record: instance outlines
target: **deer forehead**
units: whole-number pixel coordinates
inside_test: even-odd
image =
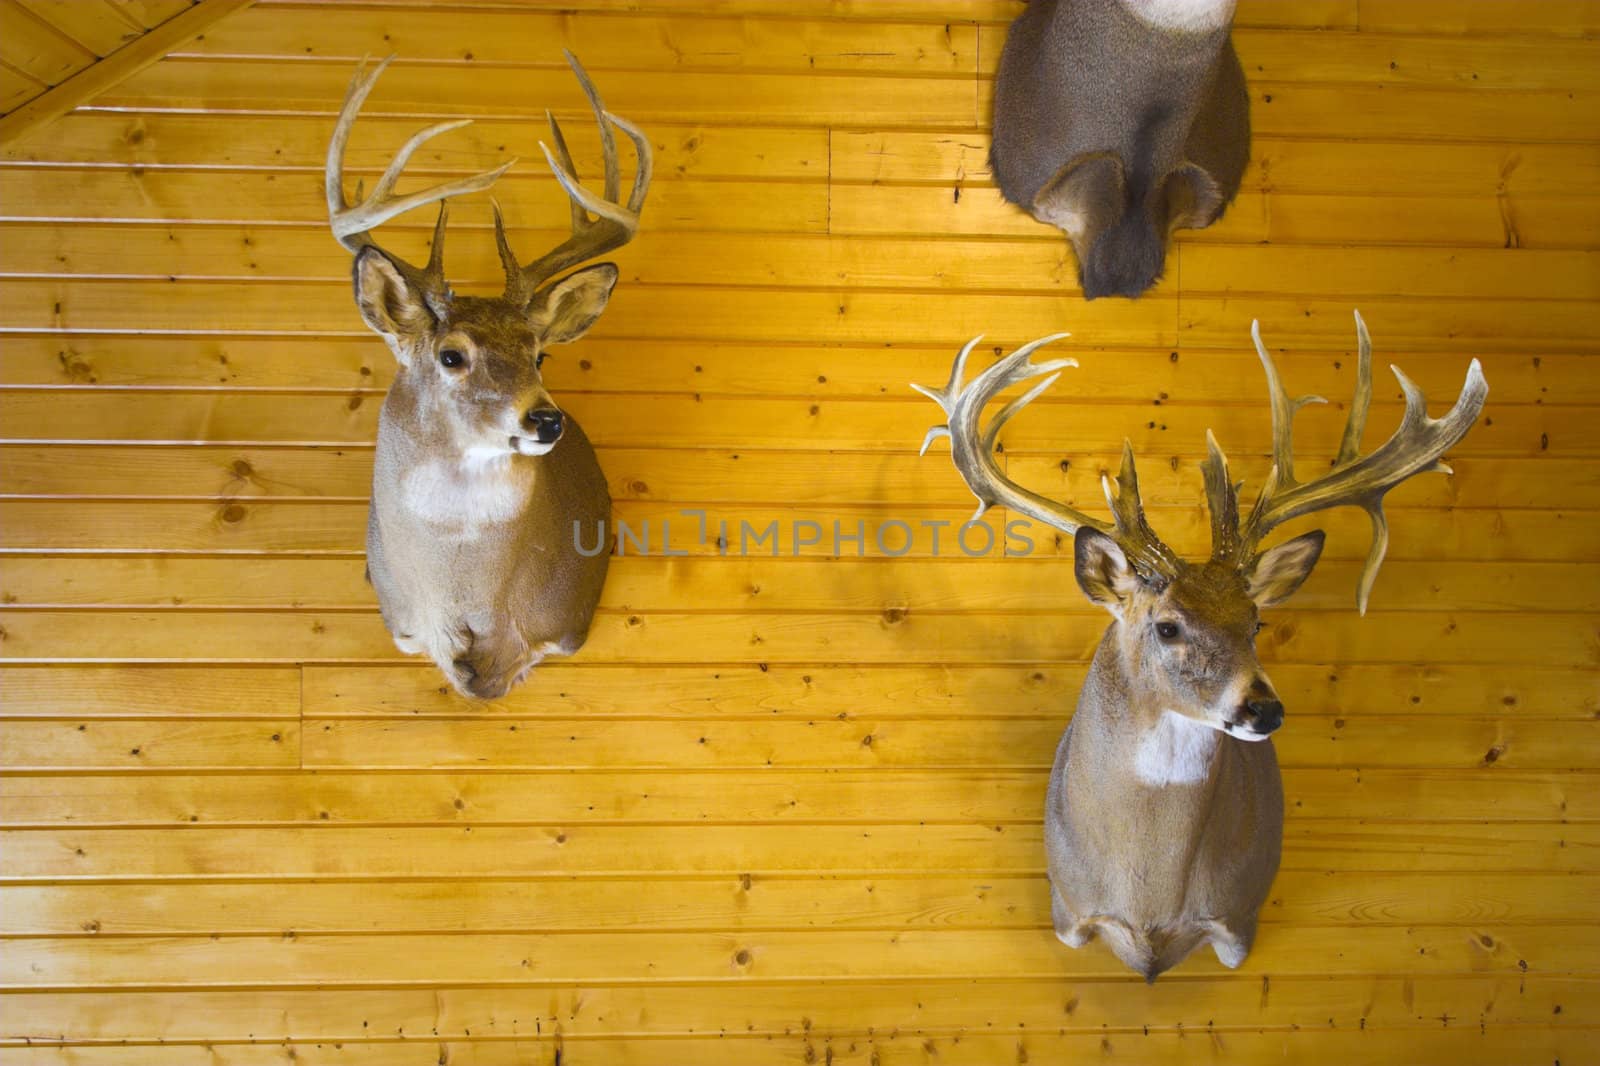
[[[1155,615],[1166,613],[1174,614],[1194,627],[1205,630],[1250,632],[1259,614],[1248,594],[1247,581],[1235,567],[1209,563],[1203,566],[1186,566],[1149,604],[1148,613]]]
[[[504,299],[464,297],[452,301],[447,319],[443,325],[444,336],[457,335],[465,338],[476,348],[499,355],[532,357],[539,351],[540,339],[522,308]]]

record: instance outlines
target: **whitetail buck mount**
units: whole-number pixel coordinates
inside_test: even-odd
[[[997,504],[1075,536],[1075,577],[1083,592],[1115,618],[1095,651],[1074,715],[1058,747],[1046,797],[1046,840],[1055,932],[1064,943],[1077,948],[1099,933],[1122,962],[1151,980],[1208,941],[1223,964],[1235,968],[1247,955],[1280,858],[1283,811],[1281,780],[1270,736],[1283,721],[1283,709],[1254,649],[1261,608],[1286,601],[1309,575],[1323,547],[1323,532],[1314,530],[1262,551],[1263,539],[1283,522],[1332,507],[1358,505],[1371,516],[1374,537],[1356,595],[1363,614],[1389,539],[1382,501],[1389,490],[1418,473],[1448,469],[1439,460],[1475,423],[1488,392],[1481,366],[1473,359],[1455,407],[1440,420],[1428,417],[1423,393],[1395,367],[1406,406],[1394,436],[1367,456],[1358,452],[1372,394],[1370,339],[1358,314],[1359,358],[1357,382],[1338,453],[1329,470],[1306,482],[1296,480],[1291,429],[1297,408],[1320,397],[1290,397],[1257,330],[1252,331],[1270,390],[1274,463],[1247,518],[1242,518],[1226,458],[1208,431],[1204,473],[1213,551],[1205,563],[1184,562],[1154,534],[1144,515],[1130,443],[1116,478],[1102,481],[1113,519],[1101,520],[1033,492],[1006,478],[993,454],[1000,429],[1076,361],[1031,362],[1031,353],[1062,334],[1031,342],[962,385],[974,340],[962,350],[944,389],[915,388],[939,402],[949,421],[930,430],[922,447],[948,436],[956,468],[979,501],[977,516]],[[1045,377],[983,424],[983,408],[1004,389]]]
[[[1168,238],[1176,228],[1203,228],[1216,220],[1237,193],[1249,156],[1249,98],[1243,73],[1229,36],[1235,0],[1033,0],[1009,28],[997,74],[990,163],[1004,198],[1066,233],[1075,251],[1083,295],[1136,297],[1154,285],[1163,272]]]
[[[328,148],[325,187],[332,231],[354,257],[354,298],[367,324],[385,339],[401,365],[380,414],[367,542],[368,571],[387,627],[401,651],[428,654],[461,693],[490,699],[505,693],[548,654],[573,654],[583,643],[604,582],[609,556],[580,554],[574,530],[601,527],[610,517],[610,494],[593,448],[576,421],[561,411],[544,387],[539,369],[549,346],[579,339],[604,309],[619,273],[612,263],[595,264],[552,281],[557,274],[629,242],[635,232],[651,178],[651,146],[639,129],[607,111],[580,64],[567,54],[599,123],[604,153],[604,198],[581,186],[558,123],[547,114],[554,149],[540,145],[571,202],[571,236],[545,255],[521,266],[509,245],[497,203],[494,230],[507,281],[498,297],[456,296],[443,276],[447,197],[487,189],[513,164],[407,195],[394,195],[394,187],[411,155],[429,139],[467,124],[466,120],[437,123],[404,143],[368,197],[352,205],[343,194],[343,155],[357,115],[389,61],[354,76]],[[431,201],[441,203],[428,264],[421,269],[382,249],[370,234],[378,224]],[[626,203],[622,199],[614,126],[635,145],[639,168]]]

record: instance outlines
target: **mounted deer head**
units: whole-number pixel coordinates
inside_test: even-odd
[[[1249,99],[1242,70],[1228,34],[1236,0],[1033,0],[1009,28],[997,74],[990,163],[1004,198],[1065,233],[1075,249],[1083,295],[1136,297],[1155,284],[1163,272],[1168,238],[1175,229],[1209,227],[1237,194],[1249,156]]]
[[[1295,411],[1321,397],[1290,398],[1258,330],[1251,330],[1268,381],[1273,423],[1273,465],[1247,518],[1242,520],[1226,458],[1208,431],[1204,477],[1211,518],[1212,556],[1198,565],[1181,559],[1154,534],[1143,513],[1131,444],[1125,441],[1120,472],[1102,483],[1112,517],[1109,522],[1048,499],[1006,478],[993,457],[1002,427],[1077,361],[1031,362],[1032,353],[1064,333],[1027,344],[963,385],[966,361],[981,337],[964,346],[943,389],[912,386],[940,404],[949,421],[928,431],[922,447],[947,436],[957,470],[980,502],[974,519],[997,504],[1074,535],[1074,570],[1080,589],[1115,618],[1099,646],[1053,770],[1045,816],[1057,936],[1074,948],[1101,932],[1123,962],[1151,979],[1209,940],[1225,965],[1237,966],[1249,951],[1258,912],[1276,871],[1282,831],[1281,785],[1271,744],[1263,742],[1283,723],[1283,708],[1255,653],[1260,608],[1288,600],[1312,571],[1324,543],[1320,529],[1263,550],[1264,538],[1289,519],[1340,506],[1360,506],[1371,518],[1374,536],[1356,594],[1363,614],[1389,542],[1383,502],[1386,492],[1418,473],[1448,469],[1439,458],[1465,436],[1482,409],[1488,389],[1478,360],[1472,360],[1457,404],[1442,419],[1429,418],[1423,393],[1394,367],[1406,403],[1401,423],[1390,439],[1366,456],[1359,451],[1372,393],[1370,337],[1357,313],[1359,352],[1356,388],[1337,455],[1327,473],[1303,483],[1295,479],[1292,431]],[[1002,390],[1043,378],[984,423],[983,410]]]
[[[388,342],[429,416],[449,420],[459,444],[482,455],[505,450],[532,456],[548,452],[562,434],[563,417],[542,387],[539,371],[548,345],[578,340],[603,311],[618,276],[613,264],[599,264],[548,285],[549,279],[564,270],[626,244],[633,237],[651,177],[651,149],[639,129],[604,110],[594,86],[571,53],[567,54],[599,122],[605,161],[604,199],[581,187],[559,124],[547,113],[555,153],[541,142],[548,163],[571,199],[571,237],[551,251],[523,267],[509,246],[499,206],[495,205],[496,240],[506,275],[505,292],[498,298],[455,297],[442,274],[448,197],[490,188],[516,161],[483,173],[401,197],[391,194],[405,166],[418,147],[440,134],[469,125],[471,120],[445,121],[417,133],[404,144],[367,198],[351,205],[343,196],[343,154],[359,110],[393,57],[354,77],[329,145],[325,179],[331,229],[342,245],[356,255],[353,269],[356,301],[368,325]],[[435,201],[441,202],[428,264],[421,270],[380,247],[370,234],[376,226],[408,210]],[[628,135],[638,151],[640,165],[626,206],[619,202],[620,182],[613,125]]]
[[[368,196],[346,201],[343,190],[343,154],[357,114],[393,57],[354,76],[329,144],[324,186],[333,234],[352,253],[355,300],[368,326],[383,337],[401,364],[380,416],[367,565],[387,625],[402,651],[428,653],[463,693],[484,698],[502,694],[548,653],[573,653],[582,644],[605,575],[607,556],[585,557],[575,550],[574,524],[602,524],[609,516],[609,495],[592,446],[544,388],[540,371],[550,346],[578,340],[605,309],[619,272],[603,262],[553,280],[559,273],[627,243],[635,233],[651,177],[652,149],[642,131],[606,110],[581,64],[567,52],[599,125],[604,157],[604,196],[582,187],[558,122],[546,112],[554,149],[541,143],[547,162],[571,201],[571,237],[525,266],[510,249],[498,203],[494,209],[496,239],[507,282],[499,297],[455,296],[443,274],[443,251],[450,196],[487,189],[515,163],[400,197],[393,188],[417,147],[470,121],[446,121],[422,130],[403,145]],[[381,247],[371,235],[376,226],[406,211],[437,200],[440,208],[428,264],[420,269]],[[613,127],[635,145],[639,168],[624,204]]]

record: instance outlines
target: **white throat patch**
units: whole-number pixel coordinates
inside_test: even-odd
[[[1156,787],[1178,784],[1197,784],[1205,781],[1220,738],[1219,731],[1208,725],[1169,711],[1163,712],[1157,723],[1140,738],[1135,754],[1135,774],[1142,783]]]
[[[526,469],[513,463],[510,451],[492,455],[469,455],[464,463],[457,464],[439,460],[424,462],[405,473],[402,483],[402,499],[406,509],[426,522],[456,526],[455,534],[467,539],[476,538],[482,526],[507,521],[520,513],[527,503],[533,482]]]
[[[1213,31],[1228,24],[1233,16],[1237,0],[1122,0],[1128,10],[1143,22],[1161,29],[1176,32],[1196,33]]]

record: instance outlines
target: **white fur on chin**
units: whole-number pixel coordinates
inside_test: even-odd
[[[1224,727],[1224,731],[1229,736],[1242,741],[1253,743],[1268,740],[1273,735],[1241,727]]]
[[[514,437],[516,454],[533,457],[540,456],[547,454],[559,444],[559,440],[548,443],[543,443],[533,439],[524,437]]]

